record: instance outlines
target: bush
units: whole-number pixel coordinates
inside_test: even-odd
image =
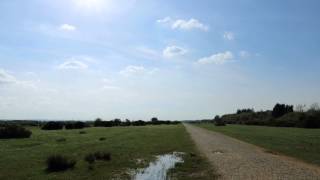
[[[90,164],[93,164],[94,163],[96,159],[94,155],[95,154],[89,153],[91,154],[87,154],[84,159],[84,160]]]
[[[106,152],[95,152],[94,155],[96,159],[97,160],[110,161],[111,159],[111,154]]]
[[[101,161],[110,161],[111,159],[111,154],[106,152],[97,151],[97,152],[87,154],[84,159],[84,160],[90,164],[92,164],[96,161],[100,160]]]
[[[88,132],[84,131],[80,131],[79,134],[86,134]]]
[[[298,123],[298,127],[309,128],[320,128],[320,112],[317,112],[313,113],[307,113],[302,117]]]
[[[75,122],[70,122],[65,125],[65,128],[68,129],[82,129],[86,127],[86,123],[79,121]]]
[[[63,125],[65,125],[61,122],[56,122],[52,121],[47,123],[42,127],[42,130],[59,130],[63,129]]]
[[[288,113],[293,112],[293,106],[291,105],[280,104],[276,104],[273,109],[272,114],[273,117],[276,118],[280,117]]]
[[[135,126],[145,126],[146,124],[147,123],[141,120],[136,121],[132,122],[132,125]]]
[[[0,139],[4,139],[17,138],[29,138],[31,136],[32,132],[20,126],[14,125],[7,125],[3,127],[0,127]]]
[[[100,139],[99,137],[99,141],[103,141],[107,139],[105,137],[101,137]]]
[[[224,121],[218,116],[215,116],[214,121],[215,126],[225,126],[226,125]]]
[[[46,162],[47,164],[47,170],[52,172],[57,171],[64,171],[68,169],[74,168],[76,161],[71,159],[68,159],[67,157],[60,155],[53,155],[48,157]]]

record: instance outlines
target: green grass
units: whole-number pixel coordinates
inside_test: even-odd
[[[150,161],[154,160],[154,156],[176,151],[181,152],[186,152],[184,157],[185,163],[179,165],[170,173],[177,179],[211,179],[212,175],[207,161],[200,156],[186,131],[182,125],[166,125],[162,126],[128,127],[98,128],[89,128],[82,130],[73,130],[45,131],[35,128],[31,129],[33,133],[30,139],[20,139],[0,140],[0,180],[8,179],[12,180],[17,179],[113,179],[129,179],[129,170],[147,166]],[[45,161],[48,156],[53,154],[62,154],[78,160],[76,166],[73,170],[55,173],[47,173]],[[112,160],[108,162],[96,162],[93,170],[89,170],[87,162],[84,161],[84,156],[95,151],[103,151],[110,152],[112,156]],[[137,163],[137,159],[143,159],[145,163]],[[58,142],[57,139],[65,138],[67,140]],[[86,131],[86,134],[80,134],[79,131]],[[102,137],[107,138],[103,141],[98,141]],[[197,156],[191,156],[190,153],[195,153]]]
[[[310,163],[320,165],[320,129],[287,128],[275,127],[256,126],[234,125],[230,125],[219,127],[217,127],[212,124],[198,124],[198,126],[204,128],[222,133],[230,136],[262,147],[266,149],[271,151],[280,153],[300,159]]]

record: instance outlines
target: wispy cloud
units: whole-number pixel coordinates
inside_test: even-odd
[[[63,24],[59,26],[59,30],[66,31],[75,31],[77,28],[75,26],[68,24]]]
[[[233,32],[227,31],[228,32],[224,32],[223,37],[224,39],[232,41],[230,40],[234,40],[235,37]]]
[[[128,66],[124,69],[120,71],[120,74],[126,77],[135,76],[152,74],[156,72],[157,70],[156,68],[149,70],[151,69],[146,69],[146,68],[142,66],[138,66],[130,65]]]
[[[17,83],[18,81],[15,77],[6,71],[2,69],[0,69],[0,85],[3,84]]]
[[[7,71],[2,69],[0,69],[0,85],[12,84],[13,85],[19,86],[20,89],[22,87],[27,88],[38,89],[36,85],[36,83],[40,80],[34,81],[35,80],[29,81],[24,81],[17,78],[13,75]]]
[[[181,47],[175,46],[170,46],[166,47],[163,51],[163,56],[166,58],[171,58],[181,56],[186,54],[187,52],[187,50]]]
[[[229,51],[224,52],[215,54],[214,54],[208,57],[204,57],[198,60],[197,63],[200,64],[223,64],[227,62],[232,60],[234,57],[233,53]]]
[[[251,53],[247,51],[242,50],[242,51],[239,52],[239,56],[242,58],[249,58],[251,55]]]
[[[83,62],[76,60],[71,60],[67,61],[63,63],[58,66],[58,69],[62,70],[75,69],[87,69],[88,67],[88,65]]]
[[[151,59],[158,59],[162,58],[161,55],[162,57],[161,52],[160,54],[157,50],[149,48],[144,46],[139,46],[141,47],[137,47],[135,50],[140,54],[138,55],[144,57],[142,58]]]
[[[165,18],[157,20],[157,24],[158,23],[166,25],[168,25],[173,29],[188,30],[199,29],[197,30],[207,31],[209,30],[209,26],[205,24],[194,18],[188,19],[190,20],[182,19],[173,19],[169,17],[165,17]]]

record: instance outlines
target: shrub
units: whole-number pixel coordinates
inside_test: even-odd
[[[88,132],[84,131],[80,131],[79,134],[86,134]]]
[[[87,154],[84,159],[84,160],[90,164],[93,164],[94,163],[96,159],[94,155],[95,154],[89,153],[91,154]]]
[[[53,155],[48,157],[46,162],[47,164],[47,170],[52,172],[57,171],[64,171],[68,169],[74,168],[76,161],[71,159],[68,159],[67,157],[60,155]]]
[[[215,116],[214,121],[215,126],[225,126],[226,125],[224,121],[218,116]]]
[[[97,151],[97,152],[87,154],[84,159],[84,160],[90,164],[92,164],[96,161],[100,160],[101,161],[110,161],[111,159],[111,154],[106,152]]]
[[[132,125],[135,126],[145,126],[146,124],[147,123],[141,120],[136,121],[132,122]]]
[[[82,129],[86,127],[86,124],[84,122],[78,121],[76,122],[70,122],[65,125],[65,128],[68,129]]]
[[[17,138],[29,138],[31,136],[32,132],[20,126],[14,125],[5,125],[4,127],[0,127],[0,139],[4,139]]]
[[[111,154],[106,152],[98,152],[100,151],[96,152],[95,151],[94,155],[96,159],[97,160],[110,161],[111,159]]]
[[[61,122],[57,122],[51,121],[47,123],[42,127],[42,130],[59,130],[63,129],[63,123]]]
[[[107,139],[105,137],[101,137],[100,139],[99,137],[99,141],[103,141]]]
[[[317,112],[313,113],[306,113],[300,120],[298,124],[298,127],[309,128],[320,128],[320,112]]]
[[[288,113],[293,112],[293,106],[291,105],[280,104],[276,104],[273,109],[272,114],[273,117],[277,118],[283,116],[283,115]]]
[[[94,123],[94,126],[97,127],[103,127],[104,125],[103,121],[99,118],[97,118]]]

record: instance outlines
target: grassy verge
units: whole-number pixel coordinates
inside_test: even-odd
[[[198,124],[198,126],[204,128],[222,133],[241,140],[257,145],[272,151],[277,152],[303,160],[307,162],[315,164],[320,165],[320,129],[287,128],[273,127],[256,126],[234,125],[229,125],[221,127],[214,126],[213,124]]]
[[[182,125],[130,127],[98,128],[90,128],[81,130],[87,132],[80,134],[80,130],[45,131],[37,129],[32,129],[33,133],[31,139],[20,139],[0,140],[0,179],[78,179],[130,179],[128,170],[137,168],[147,166],[150,161],[154,160],[154,155],[169,153],[176,151],[181,152],[187,152],[184,158],[185,163],[179,164],[177,168],[172,171],[172,175],[177,179],[211,179],[210,169],[208,164],[197,152],[189,136]],[[63,172],[53,173],[47,173],[45,162],[47,157],[52,154],[62,154],[76,159],[77,163],[74,169]],[[88,170],[88,164],[83,160],[85,155],[97,151],[103,151],[110,152],[112,157],[112,161],[102,162],[97,162],[94,166],[93,170]],[[138,163],[137,159],[143,160]],[[65,138],[65,141],[58,140]],[[191,153],[196,155],[190,155]]]

